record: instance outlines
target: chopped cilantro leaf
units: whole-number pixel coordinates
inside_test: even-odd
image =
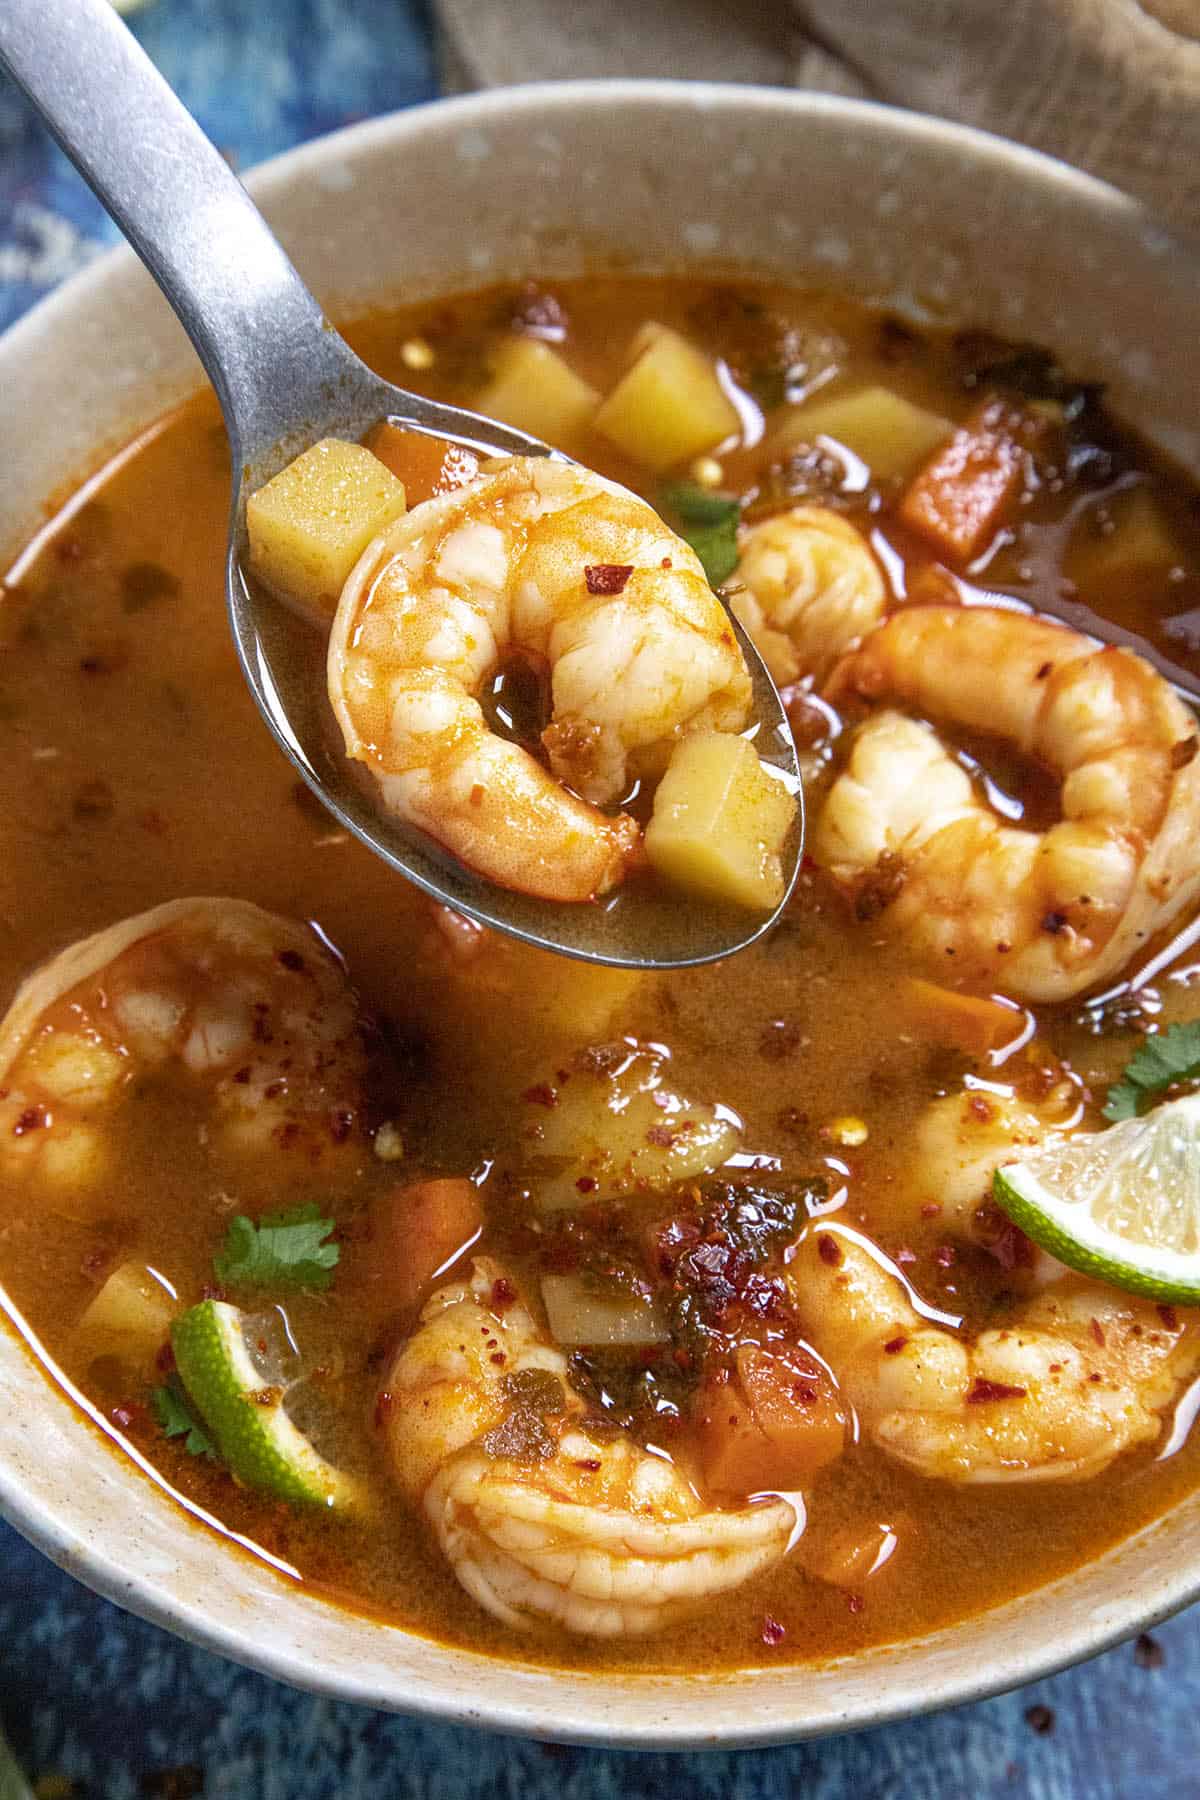
[[[180,1384],[173,1382],[153,1390],[152,1403],[154,1412],[166,1438],[185,1436],[185,1447],[191,1455],[215,1458],[215,1448],[205,1429],[193,1414]]]
[[[1121,1082],[1110,1088],[1103,1114],[1113,1122],[1137,1117],[1144,1104],[1177,1082],[1200,1079],[1200,1020],[1174,1024],[1165,1032],[1148,1037],[1135,1053],[1126,1067]]]
[[[328,1289],[341,1252],[336,1244],[325,1241],[334,1230],[333,1221],[322,1217],[316,1202],[292,1209],[264,1216],[256,1222],[240,1214],[229,1225],[224,1244],[214,1257],[214,1267],[220,1282],[235,1286],[280,1286],[321,1290]]]
[[[667,484],[661,491],[660,502],[665,517],[696,553],[704,567],[709,584],[716,588],[731,575],[737,563],[737,528],[740,516],[739,502],[689,481]]]

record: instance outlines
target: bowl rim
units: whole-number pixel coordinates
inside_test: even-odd
[[[989,1671],[967,1665],[930,1691],[890,1699],[886,1682],[873,1698],[799,1722],[785,1715],[758,1720],[748,1707],[744,1722],[707,1732],[682,1716],[630,1728],[603,1703],[611,1676],[586,1670],[555,1671],[559,1692],[551,1718],[543,1697],[503,1693],[504,1677],[530,1666],[476,1653],[481,1680],[476,1703],[467,1708],[431,1672],[426,1688],[400,1693],[353,1671],[311,1665],[292,1648],[215,1618],[201,1604],[176,1597],[158,1598],[153,1581],[128,1571],[103,1543],[81,1535],[27,1494],[18,1469],[0,1459],[0,1514],[51,1561],[106,1599],[204,1649],[309,1692],[429,1719],[523,1737],[642,1750],[737,1749],[779,1745],[837,1732],[868,1729],[1002,1694],[1095,1656],[1200,1598],[1200,1567],[1176,1567],[1098,1616],[1094,1609],[1058,1639]],[[1183,247],[1145,208],[1109,184],[1055,158],[975,128],[872,101],[752,84],[607,78],[533,83],[434,100],[340,128],[267,160],[247,173],[246,186],[260,205],[336,160],[419,139],[430,120],[479,130],[518,111],[561,120],[577,107],[599,102],[652,109],[732,110],[765,117],[780,113],[840,121],[850,131],[864,121],[897,141],[953,145],[965,158],[1060,189],[1082,207],[1143,224],[1169,245]],[[0,367],[11,358],[37,355],[38,340],[138,261],[124,244],[111,248],[53,289],[0,335]],[[86,1431],[93,1409],[66,1385],[66,1397]],[[1046,1595],[1080,1573],[1072,1571],[1028,1596]],[[436,1642],[396,1626],[385,1627],[436,1649]],[[668,1674],[645,1676],[646,1683],[698,1678]],[[62,484],[64,494],[88,473],[81,469]],[[726,1676],[698,1677],[718,1692]],[[617,1679],[628,1688],[640,1677],[622,1672]],[[1142,1531],[1161,1530],[1170,1512]],[[852,1665],[852,1656],[824,1666]],[[494,1694],[486,1670],[498,1676]],[[7,1318],[4,1328],[24,1336]]]

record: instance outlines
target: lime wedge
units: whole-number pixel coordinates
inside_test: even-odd
[[[285,1412],[282,1389],[268,1386],[251,1359],[244,1337],[242,1311],[229,1304],[208,1299],[178,1317],[170,1329],[178,1376],[211,1432],[222,1460],[240,1482],[284,1501],[335,1508],[352,1507],[358,1496],[357,1484],[322,1458]]]
[[[1070,1267],[1092,1274],[1121,1288],[1163,1301],[1200,1305],[1200,1095],[1191,1095],[1159,1105],[1142,1117],[1126,1120],[1100,1132],[1075,1134],[996,1170],[993,1195],[1006,1214],[1032,1239]]]

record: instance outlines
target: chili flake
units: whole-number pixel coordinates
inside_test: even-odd
[[[584,577],[587,590],[591,595],[608,597],[619,595],[624,589],[633,573],[633,565],[602,564],[586,566],[584,570]]]

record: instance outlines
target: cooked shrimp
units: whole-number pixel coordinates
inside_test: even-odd
[[[955,727],[1004,738],[1061,778],[1061,819],[1042,834],[1000,821],[931,725],[885,706],[857,732],[848,766],[832,786],[818,823],[813,853],[844,889],[869,899],[884,928],[903,936],[925,959],[968,979],[1029,1000],[1061,1000],[1105,979],[1200,894],[1200,768],[1195,721],[1164,679],[1136,655],[1120,648],[1102,647],[1064,627],[1000,609],[918,604],[893,615],[844,661],[833,678],[832,691],[896,703]]]
[[[1072,1480],[1095,1476],[1122,1453],[1155,1440],[1167,1409],[1200,1360],[1200,1328],[1195,1319],[1072,1276],[1021,1305],[1008,1326],[986,1330],[973,1341],[921,1318],[901,1283],[856,1235],[823,1227],[808,1233],[789,1268],[789,1279],[817,1350],[828,1360],[866,1435],[886,1454],[925,1477],[961,1483]]]
[[[481,1606],[514,1628],[550,1623],[587,1636],[645,1635],[779,1563],[798,1534],[798,1510],[781,1497],[735,1511],[708,1510],[673,1464],[646,1451],[624,1434],[588,1426],[582,1401],[569,1389],[564,1355],[540,1335],[532,1318],[495,1262],[480,1257],[467,1280],[436,1292],[389,1371],[382,1412],[395,1474],[404,1493],[422,1508],[460,1583]]]
[[[907,1175],[914,1198],[920,1204],[938,1203],[938,1226],[962,1238],[985,1242],[990,1240],[992,1179],[997,1168],[1044,1141],[1067,1120],[1074,1121],[1078,1111],[1078,1091],[1066,1081],[1037,1108],[1009,1094],[964,1089],[934,1101],[922,1114],[915,1130]]]
[[[620,799],[634,776],[661,773],[675,739],[695,729],[738,731],[749,715],[750,681],[736,636],[693,551],[642,501],[587,470],[542,459],[515,458],[474,483],[416,507],[369,546],[343,589],[327,658],[329,693],[350,756],[368,766],[389,809],[422,828],[475,870],[504,886],[558,901],[584,901],[620,882],[640,843],[640,829],[628,815],[607,816],[598,808]],[[549,770],[524,748],[490,733],[477,696],[484,682],[513,654],[550,673],[553,719],[543,736]]]
[[[740,559],[734,580],[741,589],[731,598],[731,607],[754,641],[775,682],[783,687],[807,675],[822,681],[837,660],[882,619],[886,605],[886,592],[880,568],[861,533],[846,519],[825,507],[802,505],[747,528],[741,536]]]
[[[104,1122],[149,1072],[173,1060],[192,1082],[211,1089],[215,1128],[232,1147],[250,1150],[272,1147],[318,1161],[330,1159],[352,1136],[360,1111],[363,1059],[353,999],[339,964],[309,929],[236,899],[197,898],[170,902],[74,943],[25,981],[0,1025],[0,1164],[8,1173],[37,1168],[61,1183],[93,1184],[102,1170]]]

